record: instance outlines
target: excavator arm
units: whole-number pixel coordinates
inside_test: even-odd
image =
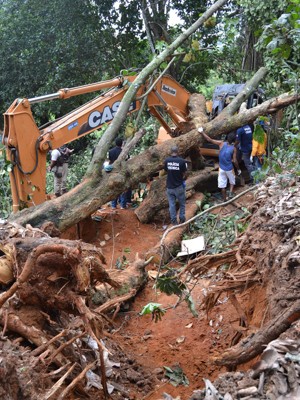
[[[12,168],[10,175],[13,203],[13,213],[23,208],[43,203],[46,199],[46,157],[49,150],[55,149],[65,144],[73,141],[98,129],[105,124],[111,123],[129,86],[134,82],[136,76],[128,76],[73,88],[60,89],[57,93],[26,99],[16,99],[4,114],[4,129],[2,141],[6,148],[7,159],[11,162]],[[128,113],[138,111],[141,107],[143,97],[147,96],[147,105],[150,112],[157,118],[168,133],[172,133],[172,129],[160,110],[165,111],[178,129],[182,128],[188,117],[187,103],[191,94],[170,76],[162,76],[152,87],[147,83],[139,88],[136,98],[131,104]],[[42,128],[38,128],[32,114],[31,105],[35,103],[57,99],[64,99],[82,94],[99,91],[104,89],[109,90],[66,115]]]

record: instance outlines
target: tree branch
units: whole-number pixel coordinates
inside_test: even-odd
[[[107,129],[96,147],[93,158],[89,166],[86,174],[86,178],[95,178],[100,176],[102,168],[98,168],[104,164],[103,163],[110,145],[116,136],[123,122],[125,121],[129,107],[135,96],[138,90],[146,81],[151,74],[164,62],[167,57],[172,55],[177,48],[191,35],[209,18],[228,1],[226,0],[219,0],[206,11],[202,15],[193,25],[184,32],[172,43],[148,64],[140,73],[125,94],[112,123]]]

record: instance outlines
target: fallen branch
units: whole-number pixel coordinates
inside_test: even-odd
[[[78,339],[85,335],[85,332],[82,332],[72,337],[71,339],[64,343],[59,346],[51,356],[49,360],[48,359],[48,364],[51,364],[53,361],[57,356],[60,353],[68,346]]]
[[[206,273],[213,268],[217,268],[226,263],[231,263],[235,261],[236,250],[232,250],[223,253],[208,255],[202,255],[192,260],[190,259],[188,263],[177,276],[179,277],[188,272],[195,277],[197,277]]]
[[[176,229],[178,229],[184,226],[189,224],[203,215],[217,208],[226,206],[230,204],[247,193],[257,188],[257,185],[255,185],[242,192],[238,194],[233,198],[222,203],[218,204],[215,205],[201,212],[195,216],[186,221],[185,222],[169,228],[165,231],[160,242],[160,246],[163,247],[166,236],[172,231]]]
[[[259,331],[252,336],[249,336],[243,340],[237,345],[223,352],[222,356],[212,359],[216,364],[229,367],[238,366],[236,365],[242,364],[251,360],[258,355],[261,354],[267,344],[279,337],[279,335],[286,331],[292,324],[300,318],[300,301],[298,301],[278,315]]]
[[[137,291],[136,289],[132,289],[130,292],[122,296],[117,297],[107,301],[103,304],[92,311],[99,313],[104,313],[114,308],[118,305],[130,299],[136,295]]]
[[[92,338],[97,342],[100,361],[101,377],[101,383],[103,388],[104,396],[105,400],[109,397],[106,377],[106,371],[103,352],[107,350],[98,338],[100,335],[97,324],[98,317],[92,312],[89,309],[85,304],[84,300],[80,297],[77,297],[75,300],[76,305],[81,317],[85,323],[86,329]]]
[[[64,375],[57,381],[46,395],[45,395],[44,399],[47,400],[51,398],[58,390],[62,385],[67,378],[73,371],[77,363],[74,363]]]
[[[142,128],[135,133],[133,138],[129,141],[127,142],[118,158],[117,163],[116,161],[115,166],[117,166],[119,165],[121,161],[125,161],[127,159],[130,152],[136,145],[140,140],[146,133],[146,129]]]
[[[60,395],[57,400],[62,400],[66,398],[66,397],[75,386],[85,377],[86,373],[96,365],[96,361],[94,361],[86,366],[78,376],[74,379],[72,381],[63,391]]]
[[[63,329],[59,334],[55,336],[50,340],[46,343],[45,343],[38,347],[34,350],[31,352],[32,356],[37,356],[39,355],[47,349],[53,342],[66,335],[67,331],[67,330]]]
[[[29,326],[23,323],[23,322],[16,314],[8,312],[7,317],[4,315],[3,308],[0,312],[0,324],[3,325],[7,320],[7,329],[12,332],[16,333],[25,338],[30,342],[39,347],[45,345],[49,346],[50,350],[51,352],[55,351],[55,347],[51,344],[49,345],[49,338],[44,335],[42,331],[33,326]],[[55,361],[59,365],[63,365],[66,361],[65,357],[59,353]]]

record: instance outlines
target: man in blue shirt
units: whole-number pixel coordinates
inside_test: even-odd
[[[236,130],[237,131],[236,140],[240,151],[242,156],[242,159],[248,172],[249,176],[249,183],[253,183],[253,178],[252,173],[254,169],[254,168],[250,159],[252,150],[252,140],[253,132],[250,126],[249,125],[245,125]]]
[[[169,205],[170,218],[172,224],[177,225],[178,221],[177,222],[176,200],[178,200],[179,204],[179,217],[180,223],[185,223],[185,204],[186,200],[185,189],[185,183],[187,167],[186,161],[182,158],[178,156],[178,149],[176,145],[171,148],[171,156],[165,159],[164,169],[167,173],[167,194]]]
[[[237,169],[238,175],[240,175],[241,171],[238,166],[236,155],[236,148],[234,144],[236,137],[235,132],[230,132],[227,136],[226,141],[212,139],[204,132],[202,126],[198,130],[208,142],[215,144],[219,146],[219,161],[218,184],[218,188],[221,189],[222,197],[225,202],[227,200],[226,191],[228,180],[230,185],[229,194],[229,198],[234,196],[233,190],[235,185],[235,176],[233,164]]]

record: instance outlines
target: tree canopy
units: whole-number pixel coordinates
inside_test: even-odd
[[[111,0],[99,1],[59,0],[43,3],[36,0],[2,0],[0,12],[0,31],[1,43],[0,56],[3,61],[0,66],[1,108],[3,112],[16,97],[30,97],[54,92],[60,88],[80,85],[114,77],[119,74],[120,70],[141,69],[149,62],[155,53],[159,53],[185,29],[194,23],[212,3],[206,0],[196,1],[192,0],[172,1],[123,0],[119,1]],[[235,82],[244,81],[254,72],[266,62],[279,75],[285,69],[285,78],[288,71],[298,69],[297,49],[299,45],[299,0],[277,2],[276,0],[259,1],[230,1],[188,38],[179,50],[183,53],[170,68],[171,74],[191,91],[195,90],[209,78],[212,69],[226,81]],[[59,116],[81,104],[87,98],[76,98],[65,102],[54,102],[41,105],[35,107],[35,114],[42,123],[54,116]],[[181,24],[171,25],[171,11],[180,17]],[[278,60],[288,61],[285,65],[278,65]]]

